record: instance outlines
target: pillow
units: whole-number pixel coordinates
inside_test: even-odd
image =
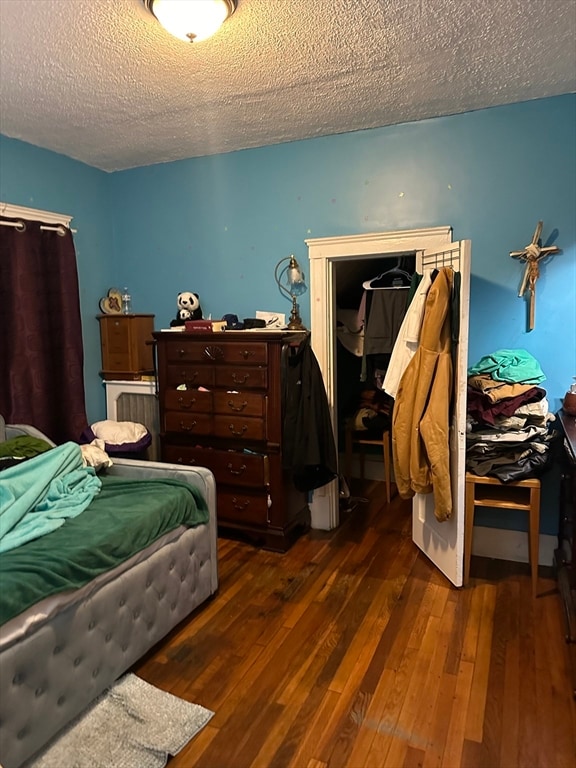
[[[91,425],[91,429],[96,438],[104,440],[106,444],[120,445],[128,443],[136,443],[148,435],[148,431],[144,425],[135,422],[125,421],[104,420]]]

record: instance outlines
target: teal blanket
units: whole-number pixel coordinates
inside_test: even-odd
[[[501,349],[489,355],[482,357],[480,361],[468,369],[468,375],[489,374],[494,380],[512,383],[523,383],[536,385],[547,379],[538,362],[528,351],[521,349]]]
[[[80,588],[99,575],[115,567],[146,547],[164,534],[183,524],[191,527],[207,522],[209,517],[207,506],[199,490],[177,480],[133,480],[102,475],[102,489],[82,514],[65,520],[62,526],[50,533],[3,554],[0,558],[0,625],[44,598],[62,592]]]
[[[84,468],[80,446],[76,443],[68,442],[2,471],[0,475],[0,554],[53,531],[63,525],[65,519],[77,516],[83,512],[100,490],[101,482],[91,467]]]

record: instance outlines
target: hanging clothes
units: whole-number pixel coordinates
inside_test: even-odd
[[[405,315],[408,301],[408,288],[384,288],[367,291],[366,302],[366,315],[361,380],[366,382],[367,376],[367,356],[390,355]]]
[[[370,295],[371,300],[366,323],[365,340],[365,354],[374,354],[391,353],[400,328],[406,312],[408,295],[408,288],[389,289],[384,288],[379,290],[372,291]]]
[[[399,494],[404,498],[412,498],[415,493],[434,494],[436,519],[443,521],[451,517],[452,505],[449,447],[449,417],[453,383],[453,367],[451,353],[451,299],[454,274],[452,268],[442,267],[439,271],[427,293],[418,349],[407,366],[399,383],[393,415],[392,440],[394,471]]]
[[[382,389],[392,397],[396,397],[400,381],[407,366],[414,355],[418,347],[426,300],[432,281],[432,270],[426,270],[418,284],[400,327],[383,383]]]
[[[336,449],[328,402],[320,367],[310,344],[310,336],[308,335],[297,347],[286,345],[282,351],[281,367],[282,373],[283,460],[283,467],[291,473],[294,486],[301,491],[310,491],[326,484],[337,477],[338,469]]]
[[[347,351],[358,357],[362,357],[364,345],[364,323],[359,321],[359,315],[357,310],[343,309],[337,307],[337,326],[336,331],[337,339]]]

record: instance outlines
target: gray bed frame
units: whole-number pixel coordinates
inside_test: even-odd
[[[49,740],[181,621],[218,590],[216,495],[214,476],[207,469],[182,467],[163,463],[117,459],[107,474],[135,478],[174,478],[199,488],[208,504],[210,515],[209,523],[190,529],[183,526],[148,549],[136,555],[114,571],[114,579],[100,577],[73,596],[67,605],[25,630],[21,636],[14,638],[14,623],[22,617],[17,617],[0,628],[0,761],[2,768],[17,768],[47,744]],[[24,426],[17,425],[20,433],[46,437]],[[6,437],[15,436],[14,427],[6,427]]]

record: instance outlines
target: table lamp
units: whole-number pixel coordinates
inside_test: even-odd
[[[275,271],[275,279],[282,294],[292,302],[292,308],[290,316],[290,320],[287,326],[288,330],[307,330],[302,322],[299,312],[299,307],[296,298],[306,292],[307,288],[305,281],[305,277],[295,257],[291,255],[280,260],[276,266]]]

